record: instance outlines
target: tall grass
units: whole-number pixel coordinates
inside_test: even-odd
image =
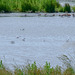
[[[63,71],[62,71],[60,66],[57,66],[54,68],[50,66],[50,63],[46,62],[46,64],[41,68],[42,67],[38,68],[35,61],[33,64],[29,64],[25,67],[21,69],[19,68],[15,68],[14,73],[13,73],[5,68],[3,64],[2,63],[2,59],[0,62],[0,75],[75,75],[75,72],[73,68],[72,67],[68,67]]]
[[[35,61],[34,63],[30,65],[29,63],[26,67],[27,68],[21,69],[23,70],[19,69],[16,69],[14,73],[16,75],[61,75],[62,73],[61,72],[61,68],[58,66],[56,66],[56,68],[51,67],[50,64],[51,63],[46,62],[46,63],[43,68],[39,67],[41,68],[38,68]]]
[[[2,59],[0,62],[0,75],[12,75],[12,73],[11,72],[6,70],[2,62]]]

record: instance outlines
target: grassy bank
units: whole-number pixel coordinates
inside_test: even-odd
[[[3,64],[2,65],[2,61],[0,61],[0,75],[75,75],[75,74],[74,70],[70,67],[69,67],[62,72],[61,67],[59,66],[57,66],[54,68],[50,66],[50,63],[46,62],[46,64],[41,68],[42,67],[38,68],[35,61],[33,64],[29,65],[31,64],[29,64],[25,67],[21,69],[19,68],[15,68],[15,69],[14,73],[13,73],[5,68]]]
[[[71,12],[71,7],[70,9],[71,6],[69,4],[65,4],[65,6],[63,7],[59,4],[60,3],[55,0],[0,0],[0,12],[6,12],[4,13],[9,12],[51,12],[49,13],[58,12]],[[73,9],[75,12],[75,7],[72,7]]]

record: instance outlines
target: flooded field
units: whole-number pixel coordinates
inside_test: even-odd
[[[21,17],[17,16],[19,17],[11,16],[12,17],[8,16],[3,17],[5,16],[2,17],[1,15],[2,15],[1,13],[0,21],[0,59],[3,60],[3,64],[4,64],[10,68],[11,69],[13,69],[14,64],[15,65],[20,65],[18,66],[25,65],[28,63],[33,63],[35,60],[38,66],[42,66],[44,65],[46,61],[51,63],[51,66],[55,67],[57,65],[62,66],[62,62],[58,59],[58,57],[64,54],[65,55],[69,56],[69,58],[75,57],[74,55],[75,49],[75,17],[69,16],[71,17],[61,17],[57,16],[49,17],[42,17],[38,16],[28,17]],[[73,62],[72,60],[72,66],[73,64],[74,60]],[[17,15],[16,13],[15,15]]]

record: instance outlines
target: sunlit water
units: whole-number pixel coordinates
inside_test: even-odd
[[[52,17],[40,17],[36,16],[38,17],[0,17],[0,59],[3,60],[3,64],[11,69],[13,69],[14,64],[15,65],[22,66],[20,65],[25,65],[29,63],[33,63],[35,60],[38,66],[42,66],[44,65],[46,61],[50,62],[52,67],[55,67],[57,65],[62,66],[62,64],[60,60],[57,58],[64,54],[68,56],[69,54],[72,57],[74,57],[75,47],[75,18],[71,16],[72,17],[58,17],[60,16]]]

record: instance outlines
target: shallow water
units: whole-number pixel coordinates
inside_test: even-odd
[[[75,46],[75,18],[71,16],[72,17],[61,17],[57,16],[53,17],[41,17],[35,16],[37,17],[0,17],[0,51],[1,49],[0,54],[0,60],[1,58],[3,60],[3,64],[11,69],[13,69],[13,65],[17,65],[16,64],[20,66],[22,65],[26,65],[28,63],[33,63],[35,60],[38,66],[40,66],[42,65],[42,67],[45,63],[47,61],[51,63],[51,66],[56,67],[54,66],[58,65],[62,66],[62,62],[56,57],[58,57],[64,54],[68,56],[69,54],[71,57],[75,57],[73,56],[75,51],[74,52]]]

